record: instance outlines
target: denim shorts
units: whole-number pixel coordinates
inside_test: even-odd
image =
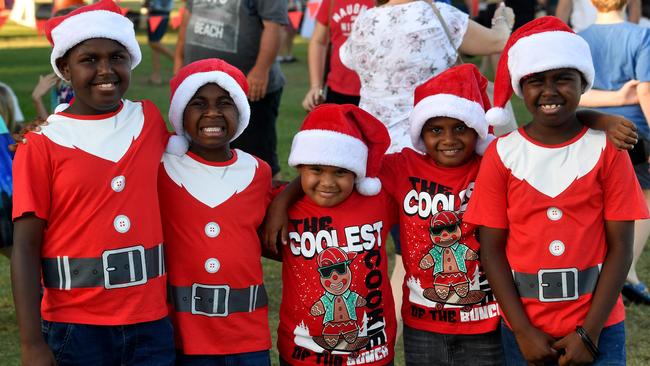
[[[501,338],[499,330],[481,334],[443,334],[424,331],[412,328],[405,325],[403,334],[405,359],[407,366],[425,365],[478,366],[490,365],[499,366],[503,365]]]
[[[184,355],[179,352],[177,355],[176,364],[178,366],[271,366],[269,350],[265,351],[261,351],[227,355]]]
[[[605,366],[622,366],[626,365],[625,332],[624,321],[602,329],[598,345],[600,356],[592,365]],[[505,361],[505,365],[512,366],[524,366],[528,364],[521,353],[517,344],[514,334],[506,325],[502,323],[502,336]],[[556,363],[547,363],[547,365],[556,365]]]
[[[170,366],[174,364],[175,351],[171,321],[167,317],[157,321],[121,326],[105,326],[42,321],[42,333],[53,353],[58,366],[76,365],[83,366],[91,365],[96,366],[119,366],[123,365],[136,366]]]

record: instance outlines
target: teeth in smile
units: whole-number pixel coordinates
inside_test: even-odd
[[[548,104],[544,105],[541,105],[541,108],[544,109],[554,109],[560,107],[560,105],[558,104]]]
[[[223,128],[219,127],[206,127],[201,129],[207,133],[219,133],[223,131]]]
[[[101,83],[103,84],[98,84],[97,87],[101,89],[108,89],[113,87],[115,85],[112,83]]]

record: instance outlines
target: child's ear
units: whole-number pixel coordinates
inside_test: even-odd
[[[58,58],[55,62],[57,67],[61,73],[64,77],[65,80],[70,80],[70,74],[68,61],[66,57],[64,57],[66,56]]]

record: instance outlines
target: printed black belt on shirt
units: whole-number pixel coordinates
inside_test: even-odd
[[[104,251],[101,258],[70,258],[66,256],[58,256],[54,258],[43,258],[42,265],[44,287],[57,288],[63,290],[69,290],[73,288],[81,288],[102,287],[109,289],[122,288],[145,284],[150,279],[162,276],[165,272],[163,245],[162,243],[146,250],[141,245]]]
[[[600,271],[600,266],[594,266],[583,270],[579,270],[575,268],[549,269],[542,269],[533,274],[529,273],[513,272],[514,281],[521,298],[532,298],[537,299],[542,302],[551,302],[575,300],[580,296],[585,294],[592,293],[596,287]]]
[[[225,317],[232,313],[241,312],[252,312],[267,305],[267,295],[263,284],[250,286],[246,288],[234,289],[227,285],[208,285],[195,283],[190,287],[185,287],[169,286],[170,296],[177,312],[190,312],[195,315],[201,315],[211,317]]]

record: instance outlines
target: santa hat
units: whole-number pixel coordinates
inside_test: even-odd
[[[65,55],[66,52],[80,43],[89,39],[98,38],[110,39],[118,42],[124,46],[131,56],[131,69],[135,68],[140,62],[142,58],[140,48],[136,39],[133,24],[130,20],[122,15],[120,7],[111,0],[103,0],[94,4],[81,7],[65,15],[49,19],[46,23],[45,30],[47,38],[53,47],[50,59],[54,71],[61,79],[65,79],[56,64],[56,60]]]
[[[506,44],[498,64],[495,81],[494,96],[494,107],[488,111],[486,117],[489,123],[496,126],[508,124],[508,115],[504,107],[511,97],[513,92],[520,97],[522,97],[520,82],[524,77],[532,74],[560,68],[573,68],[581,72],[587,84],[586,92],[593,84],[595,71],[589,46],[585,40],[573,32],[566,24],[556,17],[546,16],[534,20],[524,25],[512,34]]]
[[[382,158],[390,144],[390,138],[384,125],[373,116],[354,105],[323,104],[308,114],[302,125],[300,130],[294,137],[289,158],[289,165],[294,167],[303,164],[329,165],[344,168],[356,173],[356,188],[359,193],[366,196],[372,196],[378,194],[381,189],[381,181],[377,178],[381,165]]]
[[[487,92],[487,79],[481,74],[476,66],[472,64],[464,64],[449,69],[432,78],[415,89],[414,102],[415,106],[410,115],[410,134],[413,146],[416,150],[425,153],[426,148],[421,137],[421,130],[428,119],[436,117],[448,117],[458,119],[477,132],[479,139],[475,150],[481,156],[489,144],[495,137],[488,133],[488,125],[485,118],[485,112],[491,107]]]
[[[202,86],[211,83],[216,84],[229,93],[234,102],[239,114],[239,121],[236,132],[230,141],[236,139],[245,129],[249,123],[250,113],[250,106],[247,99],[248,86],[246,78],[239,69],[220,59],[213,58],[196,61],[185,66],[171,79],[170,83],[171,99],[170,97],[169,120],[177,134],[168,141],[167,152],[181,157],[187,152],[189,145],[189,139],[183,129],[183,113],[189,101]]]

